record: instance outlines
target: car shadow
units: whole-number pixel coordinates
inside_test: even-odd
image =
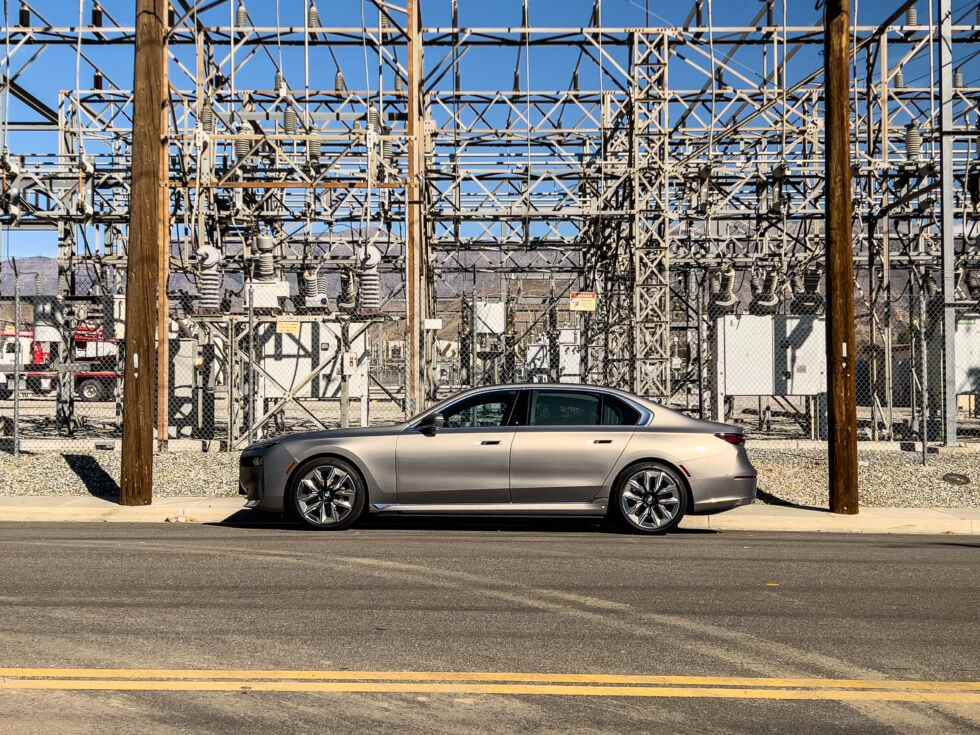
[[[767,505],[807,510],[818,511],[829,513],[829,508],[810,506],[799,504],[786,500],[767,492],[761,488],[757,488],[756,495],[758,500]]]
[[[376,531],[417,531],[470,532],[547,533],[600,533],[625,536],[643,536],[624,530],[604,519],[586,518],[520,517],[394,515],[368,514],[354,525],[351,531],[367,530]],[[284,518],[277,514],[242,510],[220,522],[205,524],[226,527],[318,531],[309,528],[300,522]],[[682,527],[672,531],[670,535],[716,535],[718,531],[707,529],[687,529]]]

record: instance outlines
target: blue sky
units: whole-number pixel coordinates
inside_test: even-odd
[[[59,90],[74,90],[76,70],[73,47],[49,47],[19,82],[56,109]],[[604,25],[611,26],[645,26],[647,3],[650,10],[650,26],[682,24],[693,2],[688,1],[667,3],[649,0],[603,0]],[[462,62],[463,88],[482,90],[509,89],[512,85],[517,49],[486,49],[470,53]],[[531,50],[530,86],[535,89],[566,88],[576,52],[568,49],[536,48]],[[520,26],[522,4],[517,0],[459,0],[461,26]],[[530,0],[530,24],[537,26],[586,26],[593,0]],[[377,12],[371,3],[358,0],[317,0],[323,25],[333,26],[360,26],[363,14],[369,24],[377,24]],[[282,25],[302,25],[305,0],[245,0],[250,15],[255,25],[276,25],[277,11]],[[0,232],[0,256],[54,255],[56,242],[55,232]],[[335,50],[350,87],[377,89],[376,58],[368,51],[369,74],[365,76],[364,51],[360,46]],[[97,63],[110,71],[111,79],[120,87],[131,87],[132,48],[86,47],[86,53]],[[715,1],[710,4],[715,25],[746,25],[762,6],[759,0]],[[78,25],[78,4],[72,0],[36,0],[32,3],[53,26]],[[781,22],[784,4],[790,25],[809,25],[820,21],[814,0],[777,0],[777,22]],[[313,48],[310,58],[310,86],[332,88],[335,66],[326,48]],[[14,154],[56,150],[56,136],[30,133],[11,133],[7,142]],[[856,22],[868,25],[878,25],[896,6],[896,0],[858,0]],[[303,86],[303,48],[284,48],[281,53],[283,70],[292,86]],[[237,81],[239,86],[271,87],[272,63],[267,59],[252,65]],[[423,0],[425,26],[447,26],[451,24],[449,0]],[[791,81],[819,66],[819,47],[810,47],[793,60],[789,75]],[[122,25],[133,25],[134,0],[100,0],[109,13]],[[683,69],[676,75],[672,67],[672,85],[699,85],[704,79]],[[228,4],[208,12],[204,20],[210,24],[228,24]],[[749,76],[757,72],[750,52],[741,56],[741,70]],[[12,100],[9,112],[12,119],[30,118],[18,101]],[[92,71],[83,65],[79,72],[80,88],[91,88]],[[977,3],[959,0],[953,3],[956,16],[974,9]],[[587,68],[582,75],[583,87],[595,86],[596,70]],[[16,23],[18,2],[7,0],[10,22]],[[919,0],[919,13],[923,23],[928,17],[928,3]],[[87,25],[92,0],[84,0],[84,18]],[[435,49],[426,60],[430,65],[444,53]],[[185,81],[175,67],[170,74],[178,85]],[[19,54],[14,69],[30,54]],[[273,47],[273,59],[279,64],[279,55]],[[442,86],[452,83],[447,75]],[[522,61],[522,78],[527,74]]]

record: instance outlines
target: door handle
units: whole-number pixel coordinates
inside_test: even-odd
[[[593,443],[596,444],[611,444],[613,440],[609,439],[595,439]]]
[[[481,445],[497,445],[501,444],[499,440],[483,440],[485,441],[481,441]]]

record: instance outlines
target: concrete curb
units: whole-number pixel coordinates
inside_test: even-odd
[[[980,534],[980,510],[950,508],[942,509],[918,508],[865,508],[856,516],[833,515],[823,510],[757,504],[710,516],[688,516],[681,524],[682,529],[703,529],[721,531],[810,532],[888,534],[944,534],[967,535]],[[243,499],[239,497],[159,497],[151,506],[129,507],[91,496],[0,496],[0,522],[143,522],[222,523],[243,512]],[[256,514],[255,520],[261,522],[263,516]]]
[[[158,498],[149,506],[121,506],[114,502],[90,496],[15,496],[0,498],[0,522],[156,522],[218,523],[227,520],[243,510],[244,499],[239,497],[170,497]]]
[[[894,508],[874,507],[862,508],[858,515],[836,515],[821,509],[805,509],[756,503],[721,514],[710,516],[688,516],[681,524],[681,528],[726,531],[758,531],[892,534],[946,534],[965,535],[980,534],[980,511],[969,509]]]

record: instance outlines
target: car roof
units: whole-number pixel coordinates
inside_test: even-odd
[[[612,394],[639,405],[649,411],[661,411],[668,410],[664,406],[653,401],[616,388],[580,383],[507,383],[473,387],[459,392],[431,406],[425,413],[429,413],[435,408],[440,408],[449,402],[466,396],[499,390],[539,390],[596,391]]]

